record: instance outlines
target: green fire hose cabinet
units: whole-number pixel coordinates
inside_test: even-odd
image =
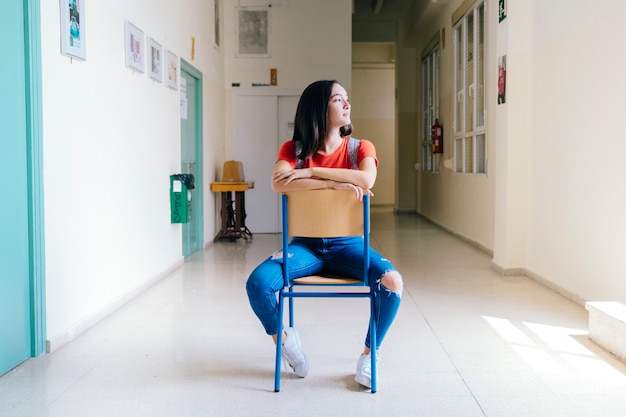
[[[170,201],[171,223],[188,223],[191,219],[191,213],[192,195],[191,191],[194,187],[194,182],[193,175],[189,174],[175,174],[170,176]]]

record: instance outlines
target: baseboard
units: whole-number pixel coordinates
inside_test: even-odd
[[[184,259],[182,259],[163,272],[145,282],[121,297],[117,300],[105,307],[81,320],[55,336],[49,338],[46,342],[46,353],[54,352],[66,344],[72,341],[89,329],[113,313],[127,303],[145,291],[150,287],[170,274],[184,264]]]
[[[500,274],[504,276],[525,276],[526,272],[525,268],[504,268],[492,261],[492,269],[493,269]]]
[[[579,296],[557,285],[553,282],[525,268],[518,267],[516,268],[504,268],[492,261],[492,269],[504,276],[523,276],[533,280],[545,287],[568,299],[581,307],[585,307],[586,300]]]
[[[573,302],[578,305],[584,308],[585,306],[586,300],[574,293],[559,286],[553,282],[525,268],[525,273],[524,275],[534,280],[544,286],[552,290]]]
[[[416,214],[420,215],[413,209],[396,209],[394,208],[393,210],[395,214],[403,214],[401,215],[408,214]]]
[[[424,220],[430,223],[451,235],[480,250],[493,257],[493,250],[486,247],[478,242],[456,232],[440,224],[425,216],[418,212],[416,214]]]
[[[371,207],[372,210],[376,209],[377,210],[386,210],[393,211],[394,209],[394,205],[392,204],[381,204],[371,203],[370,207]]]
[[[509,268],[504,268],[492,261],[492,269],[505,276],[524,276],[530,278],[573,302],[578,305],[584,308],[586,300],[579,296],[557,285],[551,281],[523,267]],[[493,251],[476,242],[461,235],[435,222],[419,213],[416,214],[425,220],[450,234],[479,249],[493,257]]]

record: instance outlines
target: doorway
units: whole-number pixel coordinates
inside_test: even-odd
[[[356,137],[370,140],[375,145],[379,164],[376,183],[372,190],[375,196],[372,200],[372,205],[380,206],[395,207],[397,199],[397,133],[396,72],[396,48],[394,43],[353,42],[352,47],[352,84],[350,94],[352,106],[352,120],[354,127],[353,133]]]
[[[245,181],[255,181],[255,186],[246,194],[246,225],[253,233],[279,233],[282,228],[280,220],[280,195],[272,191],[271,176],[280,145],[284,142],[292,138],[295,113],[301,91],[291,90],[250,90],[238,89],[233,92],[233,138],[232,149],[233,159],[243,162]]]
[[[182,238],[183,256],[187,257],[196,251],[203,249],[204,242],[203,209],[203,142],[202,109],[202,73],[186,61],[181,59],[181,76],[180,85],[181,107],[181,173],[194,174],[194,188],[189,194],[191,198],[189,221],[182,224]]]

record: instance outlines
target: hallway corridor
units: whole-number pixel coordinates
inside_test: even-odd
[[[414,215],[395,215],[389,211],[372,210],[372,245],[392,260],[404,277],[405,289],[401,310],[381,349],[379,392],[371,395],[352,380],[367,326],[367,300],[296,300],[298,330],[310,362],[309,376],[303,380],[284,375],[281,393],[273,393],[273,345],[249,307],[244,286],[248,273],[280,244],[278,235],[255,234],[252,242],[221,242],[191,256],[182,267],[60,350],[28,361],[0,378],[0,417],[254,417],[258,416],[507,417],[622,417],[626,412],[626,366],[587,339],[587,311],[528,278],[499,276],[491,267],[491,257]]]

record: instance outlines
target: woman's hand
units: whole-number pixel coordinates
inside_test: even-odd
[[[348,182],[343,182],[326,179],[315,176],[312,168],[294,169],[288,164],[283,161],[279,161],[272,175],[273,187],[274,191],[287,191],[283,187],[298,179],[314,179],[310,185],[306,180],[302,182],[303,189],[325,189],[350,190],[354,191],[357,198],[362,201],[365,191],[371,196],[374,194],[369,190]],[[338,170],[334,168],[332,170]]]
[[[328,180],[326,188],[340,190],[344,189],[353,190],[358,198],[361,202],[366,191],[369,196],[375,195],[368,189],[364,189],[358,186],[356,186],[350,183],[344,183]]]
[[[302,178],[312,178],[312,170],[308,169],[281,169],[273,172],[273,181],[276,183],[280,182],[284,180],[284,185],[289,184],[291,181]]]

